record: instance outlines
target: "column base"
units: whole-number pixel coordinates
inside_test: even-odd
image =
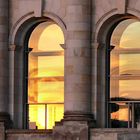
[[[12,128],[12,122],[10,118],[10,115],[8,113],[4,112],[0,112],[0,122],[3,122],[5,126],[6,129]]]
[[[94,116],[92,114],[88,113],[79,112],[67,111],[69,112],[65,112],[64,115],[64,120],[63,118],[62,122],[69,121],[85,122],[87,122],[88,126],[91,127],[95,127],[95,123]]]
[[[95,126],[93,115],[88,113],[86,114],[85,112],[85,114],[81,112],[65,112],[64,115],[64,119],[60,121],[62,122],[56,123],[56,124],[53,130],[53,139],[56,140],[65,140],[69,139],[70,140],[74,139],[74,140],[78,139],[82,140],[86,140],[90,139],[89,136],[90,128]]]

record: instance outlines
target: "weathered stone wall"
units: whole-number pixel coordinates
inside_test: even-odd
[[[49,131],[41,130],[7,130],[6,133],[6,139],[4,140],[52,140],[52,134],[51,130],[49,133]]]
[[[55,126],[53,130],[53,140],[79,140],[77,139],[82,140],[88,140],[89,138],[89,130],[87,122],[83,122],[67,121],[68,122],[63,122],[63,125]]]
[[[8,55],[8,1],[6,1],[0,0],[0,112],[7,112],[8,110],[8,89],[7,87],[9,86],[8,81],[8,58],[9,60]]]
[[[9,130],[5,131],[5,129],[1,128],[0,129],[0,140],[38,140],[78,140],[76,139],[83,140],[139,140],[140,138],[140,132],[135,129],[93,129],[90,131],[90,135],[89,138],[87,137],[88,131],[85,131],[83,128],[83,126],[79,127],[79,125],[72,127],[71,126],[67,124],[65,128],[56,128],[52,134],[52,131],[38,130]],[[79,133],[80,131],[81,131],[81,133]]]
[[[138,140],[140,139],[140,135],[139,131],[138,131],[135,129],[125,129],[121,128],[115,129],[115,128],[113,129],[92,129],[90,132],[90,140]]]
[[[126,133],[128,132],[123,132],[118,135],[118,140],[139,140],[140,138],[140,132],[134,132]]]

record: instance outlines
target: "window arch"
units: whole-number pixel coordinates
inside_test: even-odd
[[[51,21],[50,21],[39,24],[39,25],[35,28],[31,34],[31,35],[28,42],[28,46],[26,49],[26,53],[28,53],[26,59],[26,65],[28,62],[28,69],[26,66],[26,74],[27,78],[26,82],[28,95],[28,106],[29,128],[34,129],[52,129],[56,121],[60,121],[63,117],[64,107],[64,51],[61,47],[61,44],[64,44],[64,36],[62,31],[60,27],[55,23]]]
[[[106,58],[109,62],[107,66],[107,79],[108,87],[107,89],[108,103],[107,103],[109,119],[108,124],[109,122],[109,127],[119,127],[134,128],[140,117],[140,93],[139,95],[140,89],[139,87],[140,83],[140,44],[139,40],[140,28],[140,23],[138,20],[134,19],[128,19],[121,21],[116,27],[111,35],[110,44],[108,48],[107,46],[107,58]]]

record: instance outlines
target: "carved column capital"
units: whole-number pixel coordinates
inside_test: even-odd
[[[12,44],[10,45],[9,46],[9,51],[15,51],[16,45]]]
[[[99,45],[99,43],[98,42],[94,42],[90,45],[92,45],[92,49],[98,49]]]
[[[60,46],[64,49],[66,49],[66,45],[64,44],[60,44]]]

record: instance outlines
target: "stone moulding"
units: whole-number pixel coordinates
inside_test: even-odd
[[[116,15],[117,16],[118,15],[122,16],[120,15],[125,16],[126,15],[127,17],[128,14],[133,16],[133,18],[136,17],[136,18],[140,18],[140,11],[137,9],[132,8],[128,7],[127,8],[127,4],[126,0],[122,0],[126,3],[122,5],[126,8],[125,9],[123,8],[122,7],[123,11],[123,12],[120,13],[118,10],[118,8],[113,9],[110,11],[106,13],[99,19],[95,25],[96,26],[95,30],[95,34],[93,40],[92,38],[93,42],[98,42],[99,44],[98,39],[98,35],[101,28],[108,19]]]
[[[15,37],[18,30],[21,25],[27,20],[33,17],[34,17],[34,12],[29,12],[31,13],[27,13],[27,14],[22,16],[13,26],[10,31],[9,38],[9,44],[15,44]]]
[[[97,42],[98,43],[97,39],[98,41],[98,36],[100,29],[105,22],[106,21],[111,17],[117,14],[117,8],[113,9],[110,11],[106,13],[99,19],[95,25],[96,26],[95,31],[95,36],[93,40],[92,38],[93,42]]]
[[[22,46],[24,45],[20,45],[23,43],[20,44],[18,44],[14,41],[16,40],[16,35],[20,27],[24,26],[23,24],[28,20],[32,18],[36,18],[34,16],[34,12],[31,12],[27,14],[22,16],[14,25],[11,29],[9,37],[9,44],[15,44],[17,46]],[[66,25],[61,18],[56,15],[52,13],[48,13],[47,12],[43,13],[43,16],[38,18],[39,19],[45,19],[45,17],[47,22],[47,18],[51,19],[53,21],[57,24],[59,25],[62,30],[63,31],[65,40],[66,40],[67,34],[66,29]]]
[[[126,13],[127,3],[128,0],[116,0],[116,3],[119,15],[120,14],[125,14]]]

